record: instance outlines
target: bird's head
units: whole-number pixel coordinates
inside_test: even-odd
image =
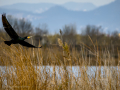
[[[23,38],[24,40],[27,39],[31,38],[33,36],[27,36]]]
[[[31,38],[33,36],[27,36],[27,39]]]

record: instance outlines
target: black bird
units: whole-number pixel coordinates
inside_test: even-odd
[[[24,40],[29,38],[32,36],[27,36],[23,38],[17,35],[17,34],[9,23],[6,18],[6,15],[4,14],[2,14],[2,20],[3,26],[5,30],[11,38],[13,40],[8,41],[4,41],[4,43],[10,46],[12,44],[20,44],[27,47],[40,48],[43,46],[40,47],[37,47],[32,45],[25,41]]]

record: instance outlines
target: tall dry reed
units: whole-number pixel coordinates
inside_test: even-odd
[[[73,47],[70,51],[69,46],[66,42],[65,45],[60,38],[58,41],[60,47],[58,48],[46,48],[38,49],[26,48],[19,45],[14,45],[8,46],[3,43],[0,44],[0,65],[1,63],[0,72],[0,86],[1,90],[120,90],[120,78],[119,74],[120,72],[119,67],[119,63],[115,66],[110,66],[115,63],[115,59],[112,57],[110,52],[106,50],[98,50],[98,49],[97,45],[94,45],[94,49],[92,49],[82,44],[80,49],[82,50],[78,51],[74,48]],[[91,72],[88,73],[90,67],[88,67],[94,63],[93,65],[95,65]],[[73,65],[77,65],[77,68],[75,69],[77,73],[76,74],[73,72]],[[87,57],[88,53],[91,56]],[[119,62],[119,57],[117,61]],[[119,56],[119,52],[118,51],[118,56]]]

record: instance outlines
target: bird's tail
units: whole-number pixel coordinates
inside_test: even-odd
[[[4,41],[4,43],[10,46],[11,45],[11,41]]]

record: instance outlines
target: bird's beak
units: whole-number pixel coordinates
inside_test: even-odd
[[[28,36],[27,39],[31,38],[33,36]]]

